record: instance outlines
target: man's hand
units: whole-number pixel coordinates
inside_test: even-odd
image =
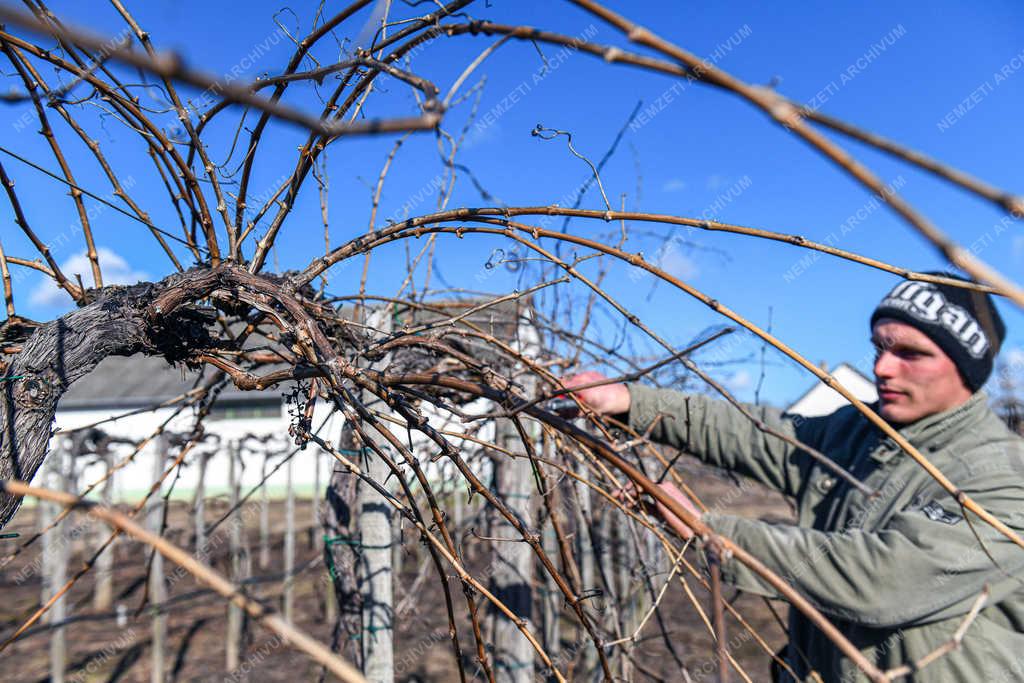
[[[694,531],[664,505],[655,498],[655,505],[658,513],[684,540],[688,540],[694,536]],[[677,502],[697,519],[701,519],[703,513],[673,482],[658,484],[659,488],[671,498]]]
[[[691,539],[695,534],[693,530],[666,506],[656,499],[651,503],[647,502],[646,494],[640,493],[631,482],[625,488],[615,492],[616,498],[628,504],[629,499],[640,500],[641,504],[650,507],[685,540]],[[674,483],[658,483],[659,489],[681,505],[685,509],[691,513],[698,520],[702,519],[703,513]]]
[[[571,392],[583,403],[599,414],[606,415],[622,414],[628,411],[630,407],[630,395],[625,383],[612,383]],[[563,379],[563,384],[567,387],[579,386],[607,380],[605,376],[595,371],[588,371]]]

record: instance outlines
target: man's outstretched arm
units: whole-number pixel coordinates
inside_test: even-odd
[[[811,464],[810,457],[782,439],[764,432],[732,405],[708,397],[636,384],[607,384],[574,392],[584,403],[601,414],[628,416],[628,424],[637,432],[648,435],[653,441],[684,450],[706,462],[753,478],[787,495],[796,496]],[[820,444],[826,418],[803,418],[785,415],[774,409],[756,406],[747,406],[757,419],[774,430],[814,447]],[[605,379],[597,372],[588,372],[566,379],[566,386],[577,386]]]
[[[987,525],[975,523],[973,530],[951,497],[938,493],[897,513],[882,530],[870,531],[855,529],[831,533],[784,524],[774,524],[732,515],[711,513],[696,515],[715,532],[729,538],[785,580],[828,615],[871,627],[907,626],[953,618],[966,614],[985,586],[990,589],[990,604],[1021,588],[1017,576],[1024,567],[1024,551]],[[966,492],[1003,520],[1020,530],[1024,514],[1024,477],[1017,467],[993,468],[961,485]],[[733,560],[723,563],[725,580],[746,591],[769,597],[778,597],[774,590],[743,565]],[[683,538],[692,537],[692,530],[660,504],[657,512]],[[676,487],[664,483],[661,488],[693,512],[693,506]]]

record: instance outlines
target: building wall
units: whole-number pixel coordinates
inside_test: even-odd
[[[164,490],[174,481],[172,499],[192,499],[198,480],[198,463],[202,453],[216,451],[208,461],[205,482],[207,496],[226,495],[229,491],[229,445],[251,434],[272,436],[276,451],[283,455],[293,451],[295,446],[288,436],[289,421],[287,411],[283,405],[280,417],[204,420],[205,433],[219,435],[219,442],[209,441],[196,446],[186,457],[177,479],[172,475],[165,481]],[[152,485],[158,445],[155,439],[114,474],[114,497],[120,502],[140,499]],[[325,486],[337,461],[330,454],[311,444],[293,456],[293,484],[299,496],[312,496],[316,479],[316,463],[320,462],[320,487]],[[174,412],[169,407],[125,417],[97,426],[108,435],[139,442],[148,437]],[[68,437],[59,432],[92,424],[125,413],[125,408],[57,410],[55,425],[56,433],[50,443],[50,449],[67,448]],[[431,463],[429,458],[438,451],[437,447],[419,432],[413,432],[413,446],[427,475],[433,482],[448,479],[453,473],[453,466],[445,461]],[[261,483],[263,476],[263,446],[254,444],[254,451],[243,450],[242,490],[244,494]],[[330,414],[325,405],[318,404],[313,417],[313,430],[324,424],[318,435],[335,445],[345,419],[338,413]],[[80,463],[78,473],[79,491],[102,477],[105,469],[101,463]],[[445,420],[433,406],[425,405],[421,408],[435,428],[456,432],[464,430],[460,420]],[[286,485],[286,468],[282,467],[267,479],[268,492],[272,498],[284,497]],[[191,410],[184,410],[167,425],[167,432],[178,434],[191,431],[194,421]],[[130,455],[133,449],[127,444],[114,444],[111,448],[114,464]],[[484,412],[493,408],[487,401],[477,401],[467,407],[467,412]],[[479,447],[466,441],[463,455],[466,459]],[[493,437],[493,428],[488,426],[478,435],[486,440]],[[272,456],[268,462],[267,473],[282,459]],[[391,424],[393,431],[405,440],[405,431]],[[178,448],[171,448],[171,458],[178,453]],[[100,493],[98,486],[92,498]]]
[[[250,434],[272,436],[284,455],[295,448],[288,440],[288,423],[285,412],[282,417],[204,420],[205,433],[219,435],[220,442],[210,441],[196,446],[186,457],[174,486],[172,498],[191,498],[198,480],[198,462],[203,452],[217,451],[208,461],[205,483],[208,495],[226,494],[228,490],[230,460],[227,446]],[[148,491],[153,481],[154,460],[158,455],[158,445],[155,439],[147,445],[114,475],[115,498],[120,501],[135,500]],[[138,442],[150,436],[173,412],[173,408],[163,408],[122,418],[97,426],[109,435]],[[333,458],[317,448],[309,447],[293,456],[293,481],[297,490],[306,495],[312,494],[317,459],[321,464],[321,482],[327,480]],[[101,421],[125,412],[123,408],[115,409],[58,410],[55,425],[57,432],[51,440],[50,449],[65,447],[68,439],[59,432]],[[244,469],[242,475],[243,493],[261,482],[263,465],[262,446],[256,446],[256,452],[243,451]],[[88,464],[82,463],[78,480],[80,489],[102,477],[104,470],[101,463]],[[190,410],[185,410],[168,424],[169,433],[185,433],[193,427],[194,419]],[[283,467],[266,481],[273,495],[283,495],[286,482],[286,473]],[[114,444],[111,448],[114,463],[118,463],[131,454],[133,449],[127,444]],[[328,422],[324,430],[327,435],[336,434],[338,427]],[[172,474],[165,482],[165,490],[175,478]],[[178,453],[178,448],[171,448],[171,457]],[[271,458],[270,465],[278,462],[281,458]]]
[[[288,436],[289,417],[288,407],[282,403],[279,416],[246,416],[248,403],[233,396],[237,411],[221,411],[204,419],[204,433],[220,436],[219,442],[203,442],[187,455],[179,473],[166,478],[164,490],[173,483],[172,498],[192,499],[198,481],[199,459],[202,453],[215,451],[208,461],[205,482],[207,496],[227,494],[230,468],[229,445],[251,435],[274,437],[275,452],[283,456],[296,448]],[[124,406],[113,407],[65,408],[58,407],[50,449],[68,448],[66,431],[118,417],[96,427],[109,435],[138,443],[150,436],[174,411],[173,406],[120,417],[131,409]],[[114,497],[120,502],[140,499],[152,485],[158,444],[155,439],[114,474]],[[313,495],[318,461],[320,465],[320,487],[326,486],[337,460],[313,444],[293,456],[293,484],[300,496]],[[450,483],[456,475],[452,464],[445,460],[429,462],[439,449],[420,432],[411,435],[414,450],[429,480]],[[255,451],[243,450],[242,495],[260,484],[263,477],[263,446],[252,443]],[[314,432],[323,423],[319,436],[333,444],[337,442],[344,420],[339,413],[331,413],[322,400],[317,405],[312,422]],[[445,417],[432,405],[425,403],[420,408],[435,428],[453,432],[463,431],[464,426],[458,418]],[[79,462],[78,491],[101,478],[106,470],[101,463]],[[536,356],[539,349],[538,335],[532,325],[523,324],[513,345],[521,345],[527,354]],[[193,410],[185,409],[168,424],[167,431],[176,434],[188,433],[194,426]],[[282,467],[267,479],[268,492],[273,497],[283,497],[286,485],[286,468]],[[449,437],[467,461],[480,450],[479,445]],[[488,401],[478,399],[461,409],[470,414],[492,411],[495,407]],[[127,444],[114,444],[111,448],[115,465],[134,450]],[[485,440],[493,440],[493,424],[486,424],[477,436]],[[485,482],[489,479],[490,466],[485,461],[477,473]],[[409,437],[403,428],[392,424],[391,428],[404,442]],[[268,471],[281,460],[280,456],[269,459]],[[91,496],[98,496],[101,486]],[[172,457],[179,451],[171,448]]]

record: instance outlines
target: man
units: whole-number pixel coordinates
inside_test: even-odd
[[[1024,681],[1024,551],[976,518],[966,519],[959,504],[893,442],[850,405],[824,417],[804,418],[750,406],[765,423],[826,454],[876,493],[864,493],[783,440],[765,434],[726,402],[638,385],[613,384],[581,390],[575,393],[598,413],[628,415],[629,426],[643,433],[653,424],[650,438],[697,455],[704,461],[749,476],[797,500],[798,525],[772,524],[713,511],[703,515],[674,485],[661,486],[718,534],[729,537],[790,583],[839,627],[849,640],[882,670],[920,662],[950,640],[986,587],[990,596],[960,645],[902,680],[925,681]],[[1024,532],[1024,440],[1011,433],[989,408],[982,388],[1006,331],[989,295],[949,285],[905,280],[887,295],[871,317],[879,414],[975,501],[1019,532]],[[786,660],[801,681],[859,681],[867,679],[824,635],[796,610],[791,610]],[[722,567],[725,580],[746,591],[774,598],[774,590],[738,562],[727,559]],[[685,538],[693,534],[679,518],[660,507],[661,516]],[[569,381],[572,385],[593,381],[594,372]],[[788,672],[775,671],[776,680],[793,681]]]

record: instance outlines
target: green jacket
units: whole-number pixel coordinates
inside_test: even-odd
[[[797,500],[798,525],[774,524],[712,511],[704,519],[713,530],[731,539],[785,579],[835,623],[851,642],[883,670],[919,660],[950,639],[985,586],[991,591],[987,604],[964,638],[961,647],[903,680],[930,682],[965,681],[1024,681],[1024,551],[977,518],[964,519],[960,506],[919,466],[850,405],[824,417],[804,418],[761,407],[747,406],[767,424],[821,451],[878,493],[872,499],[822,467],[803,451],[760,431],[731,405],[705,397],[631,384],[630,426],[642,432],[662,413],[650,435],[654,440],[693,453],[706,462],[751,477]],[[988,407],[985,394],[979,391],[964,405],[906,426],[900,432],[963,491],[1016,531],[1024,535],[1024,440],[1012,433]],[[868,679],[800,613],[791,609],[789,663],[804,681],[814,669],[827,683],[863,681]],[[723,564],[723,578],[742,590],[775,598],[775,591],[734,559]]]

